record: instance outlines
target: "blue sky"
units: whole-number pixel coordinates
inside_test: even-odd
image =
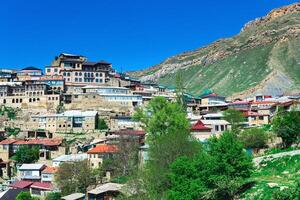
[[[62,52],[81,54],[87,56],[90,61],[106,60],[112,63],[117,70],[127,71],[145,68],[159,63],[168,57],[185,51],[194,49],[210,43],[220,38],[229,37],[238,33],[244,24],[248,21],[267,14],[271,9],[296,2],[289,0],[180,0],[43,0],[9,0],[1,2],[0,23],[0,68],[21,68],[27,66],[36,66],[42,68],[50,63],[55,56]]]

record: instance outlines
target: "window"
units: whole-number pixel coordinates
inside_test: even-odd
[[[75,82],[78,82],[78,78],[75,78]]]
[[[224,125],[221,125],[221,131],[224,131]]]
[[[63,72],[63,76],[66,76],[66,72]]]
[[[217,124],[215,127],[216,132],[217,131],[219,131],[219,126]]]
[[[47,68],[47,72],[50,73],[51,71],[51,69],[49,68]]]
[[[259,120],[264,120],[264,116],[259,116]]]
[[[69,73],[68,71],[67,76],[71,76],[70,71]]]
[[[75,72],[75,76],[78,76],[78,72]]]
[[[54,72],[58,72],[58,69],[56,68],[55,67]]]

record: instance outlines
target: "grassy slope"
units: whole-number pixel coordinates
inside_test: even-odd
[[[258,200],[271,199],[272,193],[277,190],[284,186],[287,187],[294,187],[295,181],[300,179],[300,155],[290,156],[274,159],[271,161],[267,161],[261,164],[262,166],[255,171],[249,181],[255,181],[256,183],[253,187],[245,192],[241,198],[248,200]],[[268,187],[267,183],[275,183],[279,186],[272,188]]]
[[[205,89],[210,88],[223,95],[229,95],[235,92],[239,92],[248,88],[255,85],[265,78],[265,77],[270,71],[267,66],[268,58],[270,52],[273,46],[272,44],[262,47],[256,48],[249,50],[244,51],[237,55],[228,56],[228,57],[220,61],[208,66],[193,66],[184,70],[181,70],[181,72],[185,78],[186,85],[188,90],[195,94],[199,93]],[[159,83],[167,85],[174,85],[175,74],[171,74],[167,76],[160,79]]]

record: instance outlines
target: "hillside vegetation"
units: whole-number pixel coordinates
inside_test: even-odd
[[[271,199],[275,192],[279,190],[281,191],[294,188],[296,187],[296,182],[300,180],[300,155],[296,155],[294,156],[289,156],[263,161],[258,168],[253,174],[249,181],[253,181],[254,185],[251,189],[247,190],[241,197],[241,199],[252,200],[256,200]]]
[[[223,95],[239,96],[243,97],[256,92],[262,92],[276,95],[291,92],[299,91],[300,85],[300,3],[281,8],[272,11],[266,17],[260,18],[246,24],[240,33],[232,38],[222,39],[199,49],[174,56],[153,67],[141,71],[129,72],[131,76],[137,77],[144,81],[156,82],[165,85],[174,85],[176,73],[179,72],[183,74],[185,85],[188,91],[194,94],[198,94],[205,89],[212,89]]]

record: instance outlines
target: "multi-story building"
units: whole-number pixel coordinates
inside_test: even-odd
[[[0,82],[10,82],[17,81],[17,74],[14,70],[4,69],[0,69]]]
[[[17,76],[19,81],[38,80],[40,79],[40,78],[43,74],[42,70],[38,68],[34,67],[27,67],[22,69],[18,71],[17,72]]]
[[[74,110],[70,110],[68,111],[63,112],[65,113],[53,114],[44,114],[32,116],[30,121],[32,129],[40,129],[48,131],[52,133],[65,132],[72,132],[76,133],[81,132],[86,132],[93,131],[96,129],[98,121],[98,115],[97,111],[84,111]]]
[[[87,58],[83,56],[71,54],[61,53],[57,58],[56,56],[51,66],[46,66],[46,75],[52,76],[55,75],[59,75],[63,76],[68,93],[73,93],[73,91],[76,91],[76,87],[79,87],[87,85],[104,85],[110,80],[110,76],[114,74],[111,63],[105,61],[93,62],[87,62]]]
[[[65,104],[65,108],[70,110],[71,109],[76,109],[87,110],[91,109],[96,110],[109,109],[113,112],[121,114],[129,114],[133,112],[135,108],[142,104],[142,96],[138,95],[132,94],[128,88],[107,86],[86,86],[82,87],[82,91],[74,94],[68,94],[64,95]]]
[[[49,91],[49,86],[42,82],[38,81],[30,82],[25,81],[23,82],[4,82],[0,83],[0,104],[15,108],[36,108],[55,109],[60,103],[60,94],[49,94],[48,89]]]

